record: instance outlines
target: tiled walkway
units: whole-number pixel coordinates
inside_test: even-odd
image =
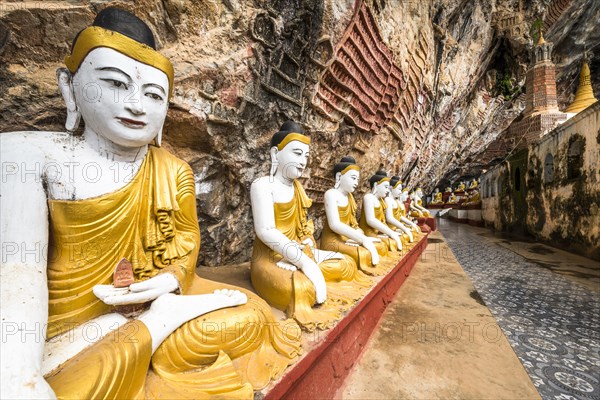
[[[585,287],[564,276],[526,259],[512,251],[485,238],[485,230],[441,219],[438,226],[455,256],[474,284],[481,297],[496,319],[541,395],[545,399],[567,400],[572,399],[600,399],[600,297],[598,292]]]

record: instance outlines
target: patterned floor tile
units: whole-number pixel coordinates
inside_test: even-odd
[[[600,300],[598,294],[526,259],[505,248],[483,238],[475,228],[441,219],[438,226],[455,256],[473,282],[476,289],[498,322],[542,397],[546,399],[566,400],[577,399],[587,400],[600,399]]]

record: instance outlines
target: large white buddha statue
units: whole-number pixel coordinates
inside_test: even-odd
[[[402,251],[402,244],[400,236],[396,231],[388,226],[386,222],[386,207],[385,198],[389,195],[390,187],[390,179],[385,171],[379,171],[368,180],[372,191],[363,195],[363,205],[359,222],[359,226],[364,232],[368,236],[381,238],[383,242],[387,244],[388,251]]]
[[[356,217],[357,206],[352,194],[359,184],[360,170],[353,157],[345,156],[333,167],[333,174],[335,178],[335,186],[327,191],[324,196],[324,201],[326,217],[320,241],[321,249],[340,252],[349,256],[357,263],[359,269],[370,275],[374,265],[379,264],[380,257],[376,247],[382,240],[366,236],[359,227]]]
[[[16,132],[0,134],[0,148],[3,165],[1,214],[2,265],[0,270],[3,337],[1,345],[1,398],[19,399],[150,398],[253,398],[253,391],[264,387],[294,361],[300,348],[298,327],[291,319],[283,330],[265,302],[249,291],[198,278],[195,271],[200,242],[193,174],[189,166],[159,146],[173,83],[173,69],[169,60],[156,51],[151,29],[134,15],[115,8],[107,8],[99,13],[92,26],[80,31],[66,60],[67,69],[58,70],[59,87],[67,106],[67,131],[76,131],[81,118],[84,124],[83,136],[58,132]],[[130,261],[132,283],[113,286],[113,271],[123,257]]]
[[[399,201],[402,191],[402,182],[398,176],[393,176],[390,180],[390,191],[388,195],[385,199],[386,207],[385,212],[387,224],[390,228],[395,229],[401,233],[403,242],[405,244],[414,242],[413,232],[406,225],[405,221],[403,221],[403,216],[404,204]]]
[[[343,309],[362,297],[370,283],[357,269],[357,264],[351,257],[341,253],[318,249],[315,242],[313,221],[308,219],[308,208],[313,204],[298,180],[307,166],[310,148],[310,140],[304,133],[303,128],[293,121],[286,121],[272,137],[270,145],[271,167],[270,175],[256,179],[251,186],[251,202],[256,237],[251,264],[251,277],[253,285],[259,295],[274,307],[286,311],[288,316],[293,317],[305,330],[326,329],[339,319]]]

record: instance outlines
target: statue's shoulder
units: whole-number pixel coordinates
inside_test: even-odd
[[[251,187],[257,189],[270,189],[272,182],[272,178],[269,176],[265,176],[257,178],[252,182]]]
[[[364,194],[363,198],[363,202],[365,201],[369,201],[375,199],[375,195],[369,192],[368,192]]]
[[[13,158],[24,159],[26,158],[30,159],[39,156],[43,156],[47,159],[54,159],[53,155],[57,155],[64,152],[67,147],[80,139],[67,132],[29,131],[16,131],[12,132],[0,133],[0,150],[4,160]]]
[[[185,161],[162,147],[158,147],[152,146],[151,149],[154,158],[160,163],[166,167],[174,171],[188,170],[192,171],[190,165]]]
[[[56,143],[58,142],[72,140],[75,136],[67,132],[38,131],[15,131],[9,132],[0,133],[0,141],[5,142],[11,141],[12,142],[24,141],[29,143],[42,141],[47,143],[50,142]]]

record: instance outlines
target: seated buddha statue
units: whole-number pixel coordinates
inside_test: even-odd
[[[380,257],[376,247],[382,245],[380,239],[369,237],[359,227],[356,217],[357,206],[352,194],[358,185],[360,174],[360,170],[353,157],[347,156],[334,166],[333,173],[335,180],[334,188],[329,189],[324,196],[324,202],[326,217],[320,241],[320,247],[325,250],[340,252],[351,257],[356,263],[359,269],[368,274],[372,274],[373,267],[379,264]]]
[[[452,188],[453,187],[449,186],[445,188],[444,193],[449,193],[453,192]]]
[[[456,190],[456,192],[464,192],[466,188],[466,186],[464,182],[465,181],[461,181],[458,186]]]
[[[367,236],[380,238],[386,244],[387,250],[393,252],[402,250],[401,236],[395,230],[387,226],[386,215],[386,206],[385,198],[389,195],[390,187],[390,179],[385,171],[379,171],[368,180],[372,191],[363,195],[363,205],[359,222],[359,226]],[[381,255],[385,256],[386,249],[383,247]]]
[[[407,227],[403,221],[404,204],[400,202],[399,198],[400,198],[402,191],[402,182],[398,176],[393,176],[390,180],[390,190],[389,195],[385,197],[386,208],[385,211],[386,221],[389,227],[400,233],[403,244],[406,244],[414,242],[413,232]]]
[[[409,201],[409,197],[410,197],[408,188],[403,188],[399,200],[400,200],[399,204],[402,208],[402,214],[401,221],[406,224],[407,227],[411,228],[413,235],[420,236],[422,232],[418,225],[415,222],[409,214],[406,205]]]
[[[426,218],[431,216],[428,210],[422,206],[422,196],[423,196],[421,188],[417,188],[410,196],[412,201],[410,202],[411,215],[416,218],[419,217],[424,217]]]
[[[0,156],[6,167],[2,178],[1,233],[3,256],[1,270],[1,304],[4,334],[1,346],[1,398],[21,399],[42,398],[171,398],[204,399],[212,396],[253,399],[253,391],[263,388],[297,358],[300,346],[298,326],[291,319],[282,330],[268,305],[256,295],[239,288],[198,278],[195,271],[200,242],[193,170],[159,145],[173,85],[174,70],[169,60],[156,51],[152,32],[144,22],[122,9],[106,8],[99,13],[91,26],[79,32],[63,67],[57,73],[60,89],[67,106],[66,132],[13,132],[0,135]],[[125,257],[131,274],[125,281],[114,271]],[[73,135],[82,119],[84,124],[83,135]],[[12,327],[32,333],[22,335]]]
[[[473,189],[473,190],[469,195],[463,205],[476,205],[480,203],[481,203],[481,201],[480,194],[478,189]]]
[[[251,203],[256,237],[251,262],[251,281],[258,294],[274,307],[286,311],[288,316],[294,318],[305,330],[327,329],[340,317],[343,307],[361,298],[370,284],[358,271],[357,264],[350,256],[337,252],[318,249],[315,242],[313,221],[308,219],[308,209],[312,203],[298,180],[306,167],[310,148],[310,139],[304,133],[303,128],[293,121],[286,121],[272,137],[270,145],[271,167],[270,175],[256,179],[251,186]],[[312,307],[321,304],[318,308]]]
[[[479,183],[477,179],[473,179],[471,183],[470,184],[469,188],[468,188],[469,190],[478,188],[478,185]]]
[[[443,200],[442,195],[443,197],[442,191],[441,193],[437,187],[432,195],[433,199],[431,202],[431,204],[439,205],[443,204]]]
[[[459,198],[453,193],[452,193],[449,198],[447,204],[458,204],[459,200]]]

